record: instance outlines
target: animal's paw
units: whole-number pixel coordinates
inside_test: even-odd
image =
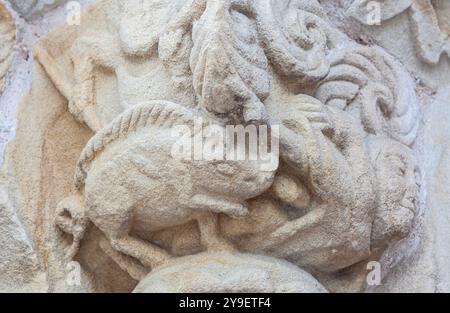
[[[241,217],[248,216],[249,212],[248,208],[244,205],[240,203],[236,203],[226,199],[217,198],[217,196],[205,195],[195,195],[192,199],[192,209],[204,210],[216,213],[222,213],[228,215],[232,217]]]
[[[237,203],[236,204],[230,203],[229,207],[225,208],[226,209],[222,212],[232,217],[236,217],[239,218],[247,216],[249,213],[249,212],[248,208],[244,205]]]

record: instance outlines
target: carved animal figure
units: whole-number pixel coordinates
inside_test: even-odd
[[[194,219],[198,219],[203,243],[209,248],[216,248],[221,241],[216,232],[217,213],[224,213],[233,216],[242,216],[248,214],[245,201],[261,194],[271,186],[275,171],[262,171],[258,161],[217,161],[182,159],[173,156],[172,149],[180,139],[189,141],[199,132],[195,131],[183,137],[173,135],[172,131],[175,126],[193,126],[195,117],[189,110],[170,102],[156,101],[143,104],[126,111],[93,137],[84,149],[79,160],[75,177],[76,194],[60,202],[57,211],[56,224],[64,231],[73,235],[74,241],[68,256],[72,257],[77,253],[80,241],[90,220],[106,235],[113,249],[139,260],[144,266],[152,268],[170,258],[169,254],[156,245],[142,240],[133,234],[145,232],[153,232],[170,227],[184,224]]]
[[[221,221],[221,229],[228,229],[223,233],[241,249],[247,252],[269,254],[273,256],[286,259],[303,268],[317,272],[336,272],[367,258],[370,254],[372,225],[376,206],[376,179],[364,141],[365,135],[360,122],[348,113],[330,106],[328,108],[318,100],[308,96],[297,95],[284,98],[278,113],[273,113],[280,122],[280,157],[283,162],[273,187],[274,198],[268,200],[252,201],[252,210],[247,218],[231,222],[225,216]],[[245,229],[245,223],[250,220],[255,225],[251,228],[254,233],[248,232],[245,238],[235,231]],[[289,193],[290,189],[295,189],[293,198]],[[282,188],[277,186],[282,177]],[[290,214],[284,209],[288,206]]]

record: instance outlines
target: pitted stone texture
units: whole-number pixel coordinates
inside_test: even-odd
[[[16,30],[15,21],[13,17],[6,7],[1,3],[0,4],[0,64],[0,96],[3,91],[7,73],[12,62],[15,43],[16,43]],[[0,127],[0,136],[1,134],[1,125]]]
[[[238,254],[223,252],[221,253],[203,254],[181,258],[160,268],[156,269],[141,281],[134,291],[136,293],[234,293],[240,292],[251,293],[327,293],[326,289],[308,273],[287,262],[262,256]]]
[[[448,1],[444,0],[386,0],[375,2],[368,0],[354,0],[347,13],[361,23],[369,25],[381,25],[391,19],[407,11],[410,18],[410,28],[418,57],[424,62],[437,66],[442,55],[446,55],[450,58],[450,41],[449,37],[450,31],[449,23],[450,11],[450,5]],[[377,13],[381,14],[378,21],[373,20]]]
[[[217,263],[217,251],[230,255],[223,258],[245,277],[246,261],[253,264],[257,254],[273,258],[241,285],[255,291],[260,283],[268,290],[276,290],[291,272],[296,277],[295,290],[311,285],[311,277],[298,270],[314,273],[324,288],[334,291],[364,291],[367,261],[380,260],[384,276],[407,255],[414,253],[417,229],[423,210],[421,198],[426,186],[421,182],[420,127],[421,112],[417,99],[418,84],[395,58],[380,47],[360,45],[332,26],[319,1],[153,0],[100,0],[83,13],[81,25],[64,24],[34,45],[35,66],[31,90],[23,100],[18,113],[17,137],[8,149],[6,167],[14,176],[17,188],[17,210],[46,274],[50,291],[72,291],[65,284],[67,263],[76,260],[81,265],[83,281],[78,289],[89,291],[132,291],[137,283],[170,266],[191,269],[190,260]],[[254,160],[176,160],[171,154],[173,125],[193,126],[193,119],[201,117],[203,126],[211,124],[222,130],[226,124],[265,126],[279,130],[276,168],[264,173]],[[182,290],[201,288],[189,284],[187,276],[170,288]],[[230,275],[234,280],[224,287],[234,289],[240,284],[239,277]],[[208,288],[214,290],[223,288],[215,278]],[[218,266],[212,275],[231,269]],[[275,266],[277,274],[266,280]]]
[[[53,8],[64,2],[68,2],[70,0],[9,0],[13,8],[22,16],[26,18],[31,18],[36,15],[42,15],[44,14]]]

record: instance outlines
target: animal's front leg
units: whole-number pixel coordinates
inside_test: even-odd
[[[220,234],[219,230],[218,213],[223,213],[235,217],[239,217],[246,216],[249,212],[246,206],[242,204],[233,202],[227,199],[223,199],[217,196],[201,194],[191,198],[191,209],[199,211],[207,211],[205,212],[199,212],[197,219],[201,236],[202,245],[209,251],[226,250],[232,250],[234,249],[231,244],[226,241]]]
[[[201,238],[201,242],[204,248],[208,251],[215,251],[228,250],[226,251],[234,250],[234,248],[226,239],[222,237],[219,231],[218,214],[212,213],[207,213],[203,214],[200,214],[197,219],[199,227]]]
[[[95,77],[94,72],[96,68],[92,60],[88,57],[78,59],[74,59],[75,81],[74,88],[69,100],[69,110],[75,117],[79,121],[87,125],[92,130],[95,132],[100,131],[102,124],[96,112],[95,87]]]
[[[243,110],[244,120],[246,123],[250,123],[254,122],[259,123],[267,122],[268,120],[268,116],[264,105],[256,95],[252,94],[250,97],[250,99],[246,101],[243,105]]]
[[[120,50],[115,46],[113,38],[106,33],[101,36],[95,37],[82,37],[77,40],[71,48],[71,55],[74,71],[74,84],[72,91],[69,95],[69,110],[80,122],[84,123],[95,132],[101,129],[102,124],[96,110],[95,77],[97,69],[103,68],[114,72],[117,65]],[[106,50],[105,47],[112,47]]]
[[[227,199],[223,199],[219,197],[214,195],[199,194],[192,197],[190,201],[190,209],[195,210],[200,210],[210,212],[219,213],[223,213],[229,215],[233,217],[242,217],[248,215],[249,211],[248,211],[247,207],[242,204],[237,202],[233,202]]]

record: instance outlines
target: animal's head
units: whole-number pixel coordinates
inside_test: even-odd
[[[195,159],[192,163],[197,173],[192,177],[201,177],[200,185],[206,190],[216,194],[228,195],[241,200],[246,200],[259,195],[268,189],[272,185],[275,173],[279,165],[278,133],[265,125],[229,125],[225,126],[212,124],[205,127],[202,133],[202,145],[196,145],[198,141],[194,140],[194,155]]]
[[[373,227],[373,239],[380,242],[388,240],[405,238],[411,230],[413,220],[417,212],[419,189],[418,179],[419,169],[411,149],[404,145],[396,141],[388,139],[377,139],[370,142],[370,152],[377,176],[378,184],[379,204],[377,208],[375,221]]]
[[[213,161],[196,161],[195,166],[199,173],[199,177],[208,177],[201,182],[202,187],[206,190],[213,193],[224,195],[242,200],[247,200],[258,196],[271,187],[276,170],[264,170],[260,161],[242,160],[243,161],[225,160],[217,160]]]

